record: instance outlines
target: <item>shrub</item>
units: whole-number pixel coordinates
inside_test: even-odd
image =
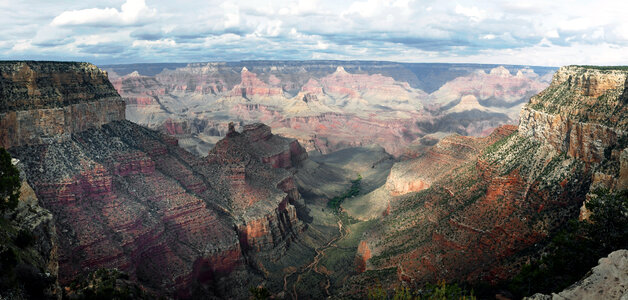
[[[18,169],[12,164],[10,155],[4,148],[0,148],[0,213],[4,212],[7,209],[14,209],[17,205],[20,192],[20,188],[21,184]]]
[[[518,298],[536,293],[542,293],[547,294],[560,291],[581,279],[592,267],[596,266],[599,258],[606,256],[611,252],[620,249],[628,248],[628,190],[612,194],[607,190],[597,190],[586,206],[592,213],[590,221],[583,221],[571,220],[563,229],[556,233],[546,247],[544,256],[522,267],[521,271],[506,285]]]

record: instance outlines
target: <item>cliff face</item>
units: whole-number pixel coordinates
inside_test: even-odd
[[[627,72],[619,70],[609,70],[589,69],[582,67],[571,66],[561,68],[555,75],[550,87],[531,99],[529,104],[521,111],[520,133],[524,135],[547,142],[558,150],[585,161],[598,163],[603,160],[605,155],[604,151],[617,145],[628,129],[628,121],[625,117],[628,113],[628,76]]]
[[[24,145],[56,142],[69,139],[72,133],[98,127],[109,122],[125,119],[125,105],[111,85],[105,73],[93,65],[84,63],[38,62],[0,62],[0,75],[0,127],[4,129],[0,133],[0,146],[7,148]]]
[[[451,137],[445,138],[415,158],[397,163],[393,168],[386,185],[393,194],[408,194],[390,198],[390,208],[386,217],[367,234],[360,249],[369,249],[371,258],[360,262],[366,271],[396,269],[396,281],[418,282],[445,279],[450,281],[495,282],[512,277],[539,243],[570,219],[578,218],[582,204],[587,200],[590,191],[600,187],[612,190],[625,190],[624,159],[627,146],[626,71],[597,69],[580,67],[564,67],[557,72],[550,87],[531,99],[522,111],[519,128],[502,128],[496,131],[486,141]],[[357,278],[367,279],[370,275],[366,272]],[[440,171],[449,172],[447,176],[440,176]]]
[[[232,130],[207,159],[201,159],[178,147],[176,139],[124,120],[124,104],[119,97],[99,98],[91,94],[91,87],[102,81],[109,90],[101,94],[116,94],[103,72],[88,64],[73,64],[65,76],[69,78],[95,79],[93,83],[77,84],[69,95],[61,94],[58,99],[72,99],[52,107],[38,106],[49,98],[29,98],[34,104],[25,104],[25,109],[4,112],[1,124],[10,153],[22,162],[27,180],[43,206],[52,213],[59,239],[58,248],[59,282],[63,285],[98,268],[117,268],[128,274],[131,279],[166,294],[188,297],[191,291],[204,291],[207,296],[242,297],[248,293],[244,285],[233,288],[234,282],[262,280],[253,270],[259,267],[255,262],[279,255],[302,228],[294,205],[303,205],[289,170],[308,156],[296,141],[275,137],[265,125],[247,126],[242,134]],[[63,93],[69,88],[61,81],[38,79],[31,93],[38,96],[56,88],[58,93]],[[31,78],[58,78],[57,63],[30,63],[29,67],[47,75],[32,74]],[[25,131],[23,127],[10,127],[10,114],[21,116],[26,114],[36,119],[16,118],[36,129]],[[40,120],[54,120],[69,122],[68,126],[47,132],[49,124]],[[0,88],[4,93],[8,89],[18,90],[31,81],[12,81]],[[66,119],[55,119],[61,111]],[[16,62],[13,70],[24,64]]]
[[[41,206],[38,199],[33,190],[24,178],[26,178],[22,164],[17,164],[22,180],[18,205],[15,209],[7,212],[4,216],[0,216],[3,222],[0,226],[0,255],[4,258],[0,265],[3,271],[0,277],[0,297],[22,299],[61,299],[62,294],[58,279],[59,242],[56,228],[52,213]]]
[[[207,63],[192,64],[172,70],[166,69],[154,76],[143,76],[136,72],[112,78],[115,87],[127,102],[127,119],[172,134],[184,141],[183,145],[201,155],[227,132],[223,130],[230,121],[241,125],[260,121],[269,125],[275,133],[296,139],[309,151],[316,151],[323,154],[350,147],[378,144],[395,156],[402,155],[405,147],[418,138],[430,133],[446,132],[486,137],[498,125],[516,122],[520,107],[527,98],[547,85],[546,78],[537,74],[529,68],[461,65],[418,66],[390,63],[368,62],[276,62]],[[437,82],[439,87],[429,89],[430,94],[420,87],[427,88]],[[477,99],[470,103],[464,99]],[[111,71],[121,67],[112,66]],[[178,128],[171,124],[182,124]]]
[[[286,170],[300,164],[307,156],[304,149],[295,141],[273,135],[268,126],[261,124],[252,124],[244,127],[243,131],[239,133],[233,130],[228,133],[226,138],[218,142],[210,152],[207,158],[209,162],[222,172],[227,174],[223,182],[217,185],[224,187],[224,193],[229,195],[231,212],[235,217],[238,234],[242,248],[253,253],[262,251],[285,250],[286,244],[290,242],[303,227],[296,215],[295,205],[304,206],[291,173]]]

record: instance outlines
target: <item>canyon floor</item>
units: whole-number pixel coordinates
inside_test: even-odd
[[[303,166],[294,174],[298,185],[307,206],[307,211],[302,219],[307,226],[302,235],[289,248],[277,265],[286,267],[275,269],[267,268],[268,282],[268,290],[282,290],[277,296],[295,299],[318,299],[336,295],[338,290],[342,288],[350,277],[359,273],[355,263],[356,255],[362,235],[374,221],[361,220],[347,213],[345,206],[359,206],[364,195],[383,186],[394,162],[393,158],[378,146],[348,148],[325,155],[314,156],[304,162]],[[362,178],[358,195],[344,200],[338,209],[331,208],[327,203],[334,197],[342,194],[351,187],[351,181],[358,177]],[[284,286],[275,287],[279,283]]]

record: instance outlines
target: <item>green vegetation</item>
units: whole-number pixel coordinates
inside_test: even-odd
[[[249,290],[250,293],[252,298],[256,300],[260,300],[269,299],[269,298],[271,295],[269,291],[264,287],[251,287]]]
[[[583,65],[577,65],[575,66],[589,69],[604,70],[613,70],[628,71],[628,66],[601,66]]]
[[[98,270],[76,280],[71,283],[68,290],[64,290],[63,299],[115,299],[119,300],[126,299],[155,299],[148,295],[136,284],[130,281],[128,275],[115,269],[98,269]]]
[[[388,299],[399,300],[451,300],[455,299],[458,300],[476,300],[473,290],[469,292],[461,288],[456,283],[448,284],[443,280],[436,284],[428,284],[420,289],[414,291],[407,287],[398,287],[393,291],[388,291],[382,288],[381,284],[379,284],[373,288],[369,288],[367,295],[369,300],[384,300]]]
[[[573,87],[568,81],[561,84],[550,86],[533,99],[529,105],[531,109],[551,114],[561,114],[568,115],[571,121],[575,121],[589,123],[595,123],[614,128],[626,129],[627,123],[625,119],[620,117],[625,106],[622,103],[622,97],[623,89],[619,88],[611,89],[607,90],[593,101],[586,100],[588,97],[579,92],[577,87]]]
[[[327,206],[331,208],[335,211],[339,209],[342,202],[344,200],[348,198],[353,197],[358,195],[360,191],[361,179],[362,181],[362,176],[358,174],[358,177],[354,180],[351,181],[351,185],[350,189],[340,196],[337,196],[328,201]]]
[[[515,136],[518,132],[517,130],[507,136],[499,140],[485,148],[484,153],[487,154],[491,154],[502,147],[511,137]]]
[[[597,190],[586,206],[592,213],[590,221],[582,221],[572,220],[562,230],[555,234],[545,249],[545,254],[539,259],[524,266],[518,275],[502,286],[510,291],[518,298],[540,292],[547,294],[560,291],[581,279],[592,267],[596,266],[599,259],[618,249],[624,249],[628,247],[628,191],[612,193],[606,190]]]
[[[0,214],[1,214],[8,209],[14,209],[17,205],[20,193],[20,189],[21,183],[18,170],[11,162],[11,156],[4,148],[0,148]]]

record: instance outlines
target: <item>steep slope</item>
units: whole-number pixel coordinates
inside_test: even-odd
[[[61,288],[58,281],[58,256],[59,242],[52,213],[41,206],[33,190],[26,181],[22,180],[20,190],[20,197],[16,208],[0,212],[0,261],[0,267],[3,271],[0,275],[0,297],[10,299],[61,299]],[[20,171],[20,177],[25,178],[22,164],[14,160],[15,165]]]
[[[259,124],[245,127],[241,134],[230,128],[226,138],[219,142],[206,159],[201,159],[178,147],[176,139],[124,120],[125,105],[107,79],[106,74],[90,64],[41,62],[12,62],[1,65],[2,91],[14,89],[11,95],[18,95],[26,89],[30,98],[3,98],[6,104],[0,113],[3,135],[2,144],[23,164],[26,178],[43,206],[52,213],[59,238],[59,282],[64,286],[76,278],[98,268],[116,268],[129,274],[130,278],[161,294],[185,297],[192,295],[243,297],[248,293],[248,286],[263,279],[254,271],[259,267],[256,262],[279,257],[302,228],[294,205],[302,205],[291,171],[287,171],[307,157],[303,148],[294,140],[273,136],[268,127]],[[63,70],[70,83],[87,81],[69,88],[64,81],[59,81],[59,70]],[[103,93],[92,93],[96,85]],[[27,73],[26,78],[13,76]]]
[[[387,280],[419,283],[439,280],[494,283],[511,277],[546,238],[569,220],[579,217],[580,209],[592,190],[602,188],[618,191],[626,189],[624,175],[628,166],[625,161],[628,133],[624,124],[628,116],[626,109],[626,70],[604,70],[582,67],[563,67],[555,74],[551,86],[531,100],[521,112],[521,121],[517,130],[502,128],[480,146],[482,140],[458,139],[459,145],[450,153],[441,149],[456,138],[446,138],[420,157],[399,163],[393,167],[387,185],[393,193],[399,194],[419,190],[419,192],[390,198],[390,207],[387,215],[365,235],[357,256],[366,271],[352,280],[352,288],[368,285],[376,278],[388,273]],[[451,173],[447,176],[429,170],[439,170],[439,165]],[[431,166],[429,160],[445,156],[444,161]]]
[[[346,148],[378,144],[395,156],[401,155],[407,145],[426,134],[442,132],[484,136],[499,125],[516,122],[519,109],[525,99],[548,85],[544,77],[539,76],[530,68],[516,66],[500,67],[485,65],[420,65],[377,62],[303,61],[296,62],[265,61],[261,62],[197,63],[171,70],[166,69],[154,76],[143,76],[136,72],[112,78],[115,87],[128,103],[127,116],[130,120],[175,135],[184,147],[202,156],[225,133],[229,121],[240,125],[253,122],[267,123],[276,133],[297,139],[308,150],[324,154]],[[441,88],[429,95],[420,88],[437,84]],[[127,66],[110,66],[109,70],[128,70]],[[460,101],[474,96],[481,101]],[[543,68],[534,68],[539,72],[548,72]]]
[[[589,274],[579,282],[559,293],[550,295],[536,294],[524,299],[531,300],[571,299],[620,299],[626,296],[626,287],[628,284],[628,277],[625,275],[628,270],[628,250],[618,250],[599,260],[599,265],[593,268]]]

